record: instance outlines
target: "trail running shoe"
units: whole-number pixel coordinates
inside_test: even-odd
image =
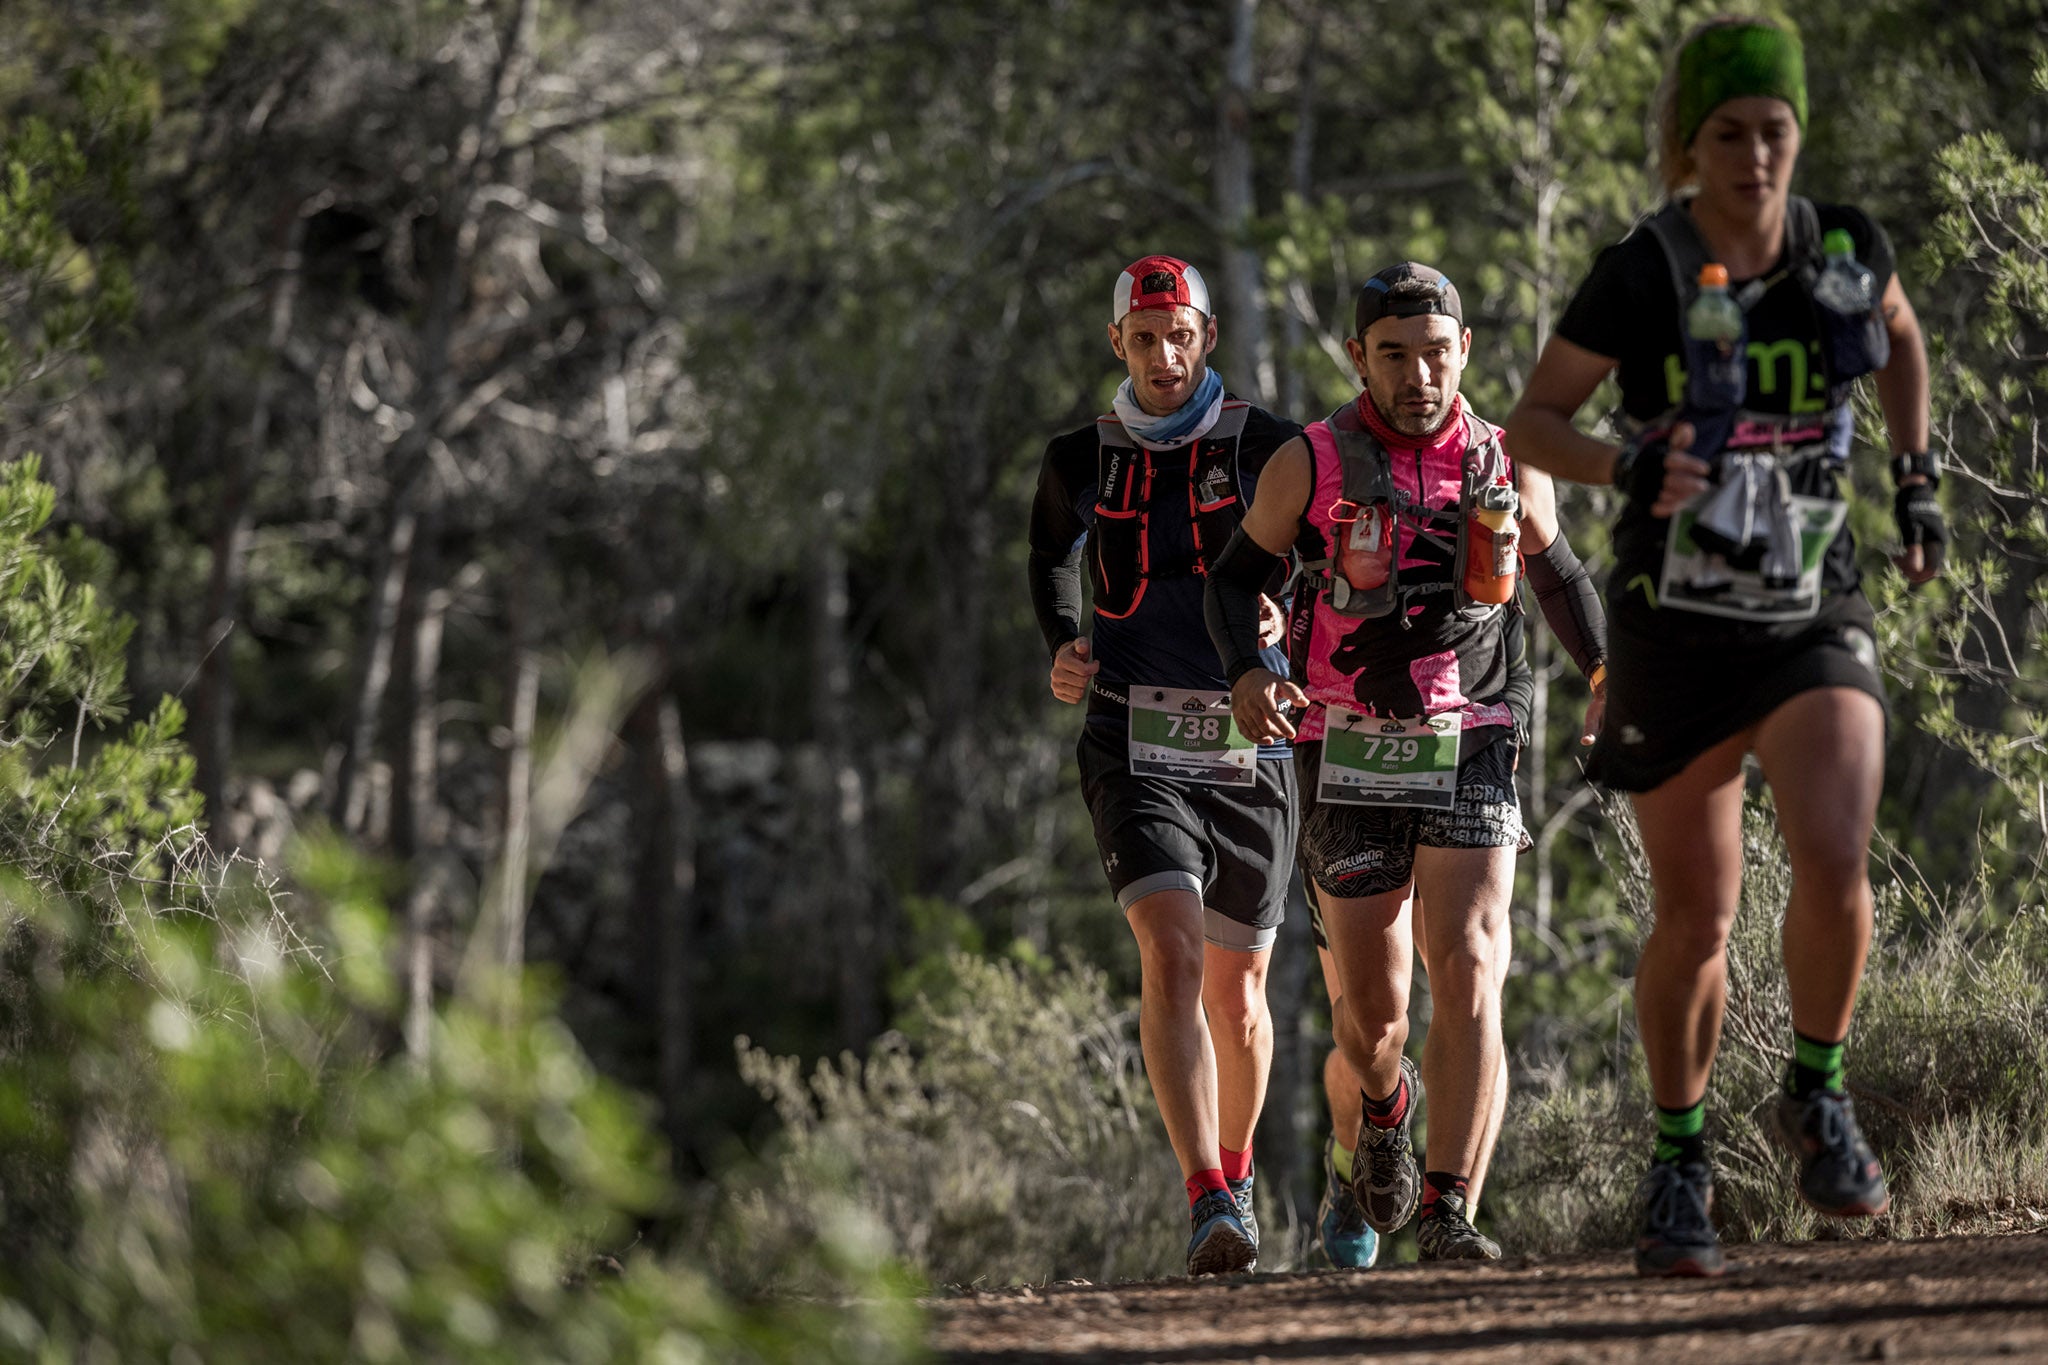
[[[1339,1178],[1334,1167],[1332,1138],[1325,1147],[1326,1185],[1317,1214],[1317,1241],[1324,1257],[1333,1267],[1364,1269],[1374,1265],[1379,1251],[1379,1235],[1366,1223],[1350,1185]]]
[[[1249,1171],[1242,1181],[1227,1181],[1238,1211],[1239,1218],[1249,1236],[1255,1253],[1259,1244],[1259,1231],[1255,1215],[1253,1193],[1254,1174]]]
[[[1419,1072],[1405,1055],[1400,1062],[1400,1073],[1408,1087],[1408,1107],[1399,1126],[1383,1129],[1362,1118],[1354,1158],[1352,1190],[1365,1222],[1380,1234],[1391,1234],[1407,1223],[1417,1209],[1421,1192],[1421,1174],[1415,1162],[1410,1134],[1420,1089]]]
[[[1642,1230],[1637,1241],[1635,1262],[1638,1275],[1648,1277],[1714,1277],[1725,1273],[1725,1259],[1709,1215],[1712,1193],[1712,1169],[1703,1161],[1653,1163],[1638,1190],[1644,1205]]]
[[[1190,1209],[1193,1228],[1188,1250],[1188,1273],[1192,1276],[1246,1272],[1255,1267],[1257,1246],[1240,1217],[1234,1196],[1227,1190],[1208,1191]]]
[[[1817,1212],[1834,1217],[1864,1217],[1884,1213],[1889,1206],[1889,1194],[1879,1162],[1859,1131],[1851,1098],[1841,1091],[1818,1090],[1804,1097],[1780,1096],[1775,1109],[1777,1136],[1799,1161],[1798,1191],[1805,1202]]]
[[[1499,1260],[1502,1253],[1498,1244],[1476,1230],[1468,1219],[1465,1198],[1453,1192],[1439,1194],[1433,1207],[1421,1217],[1417,1231],[1419,1259],[1426,1261],[1472,1260]]]

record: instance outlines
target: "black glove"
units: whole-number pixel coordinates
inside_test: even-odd
[[[1904,547],[1922,546],[1926,562],[1930,568],[1939,569],[1942,565],[1946,540],[1945,520],[1934,488],[1931,484],[1921,483],[1897,489],[1895,497],[1895,515]]]
[[[1669,432],[1659,432],[1655,434],[1640,433],[1626,442],[1617,452],[1611,477],[1614,485],[1632,501],[1653,504],[1661,493],[1664,476],[1664,458],[1669,448]]]

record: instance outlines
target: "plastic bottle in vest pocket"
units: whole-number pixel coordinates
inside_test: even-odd
[[[1341,528],[1337,567],[1339,573],[1354,590],[1364,591],[1383,587],[1390,577],[1393,551],[1392,519],[1386,504],[1376,503],[1362,505],[1340,500],[1331,510],[1331,519]]]
[[[1463,581],[1464,592],[1477,603],[1504,604],[1513,596],[1517,567],[1519,543],[1519,500],[1515,489],[1509,484],[1492,484],[1476,491],[1469,530]]]

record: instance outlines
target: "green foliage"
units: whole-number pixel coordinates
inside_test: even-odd
[[[369,869],[336,844],[304,848],[289,917],[273,886],[209,852],[198,836],[175,702],[82,760],[47,762],[54,717],[119,715],[124,621],[70,582],[40,542],[52,495],[23,462],[0,478],[0,587],[8,709],[0,713],[0,867],[0,1360],[415,1361],[872,1361],[908,1355],[914,1323],[867,1264],[791,1246],[782,1253],[837,1293],[870,1295],[849,1307],[795,1310],[734,1300],[685,1260],[606,1254],[681,1206],[641,1103],[598,1076],[544,998],[508,981],[438,1011],[425,1062],[391,1059],[402,995],[389,965],[399,958]]]
[[[57,903],[13,896],[5,927],[8,963],[34,985],[10,996],[5,1022],[17,1044],[0,1073],[0,1170],[6,1178],[8,1253],[0,1270],[0,1359],[611,1361],[873,1360],[902,1354],[907,1322],[888,1302],[784,1318],[772,1305],[735,1306],[698,1271],[651,1256],[603,1257],[631,1242],[634,1223],[672,1208],[673,1196],[639,1104],[599,1077],[543,1002],[527,996],[512,1016],[453,1004],[437,1017],[430,1062],[419,1067],[378,1057],[398,992],[384,964],[393,956],[382,912],[346,857],[330,850],[307,861],[320,953],[294,951],[256,917],[131,919],[137,951],[122,971],[96,964],[99,928]],[[834,1281],[842,1291],[868,1282],[842,1261]]]
[[[954,953],[944,958],[948,980],[927,991],[867,1057],[820,1063],[807,1079],[799,1058],[770,1056],[741,1040],[742,1071],[774,1104],[783,1124],[781,1154],[743,1210],[741,1247],[790,1241],[790,1226],[815,1226],[818,1206],[847,1179],[888,1230],[896,1251],[927,1280],[943,1284],[1040,1282],[1070,1277],[1106,1280],[1171,1274],[1184,1251],[1185,1223],[1177,1188],[1162,1177],[1176,1168],[1142,1075],[1130,1014],[1112,1003],[1102,973],[1079,963],[1048,970]]]
[[[134,305],[133,284],[120,251],[104,241],[81,236],[81,229],[104,236],[132,222],[136,206],[130,171],[150,128],[145,79],[136,65],[104,51],[71,72],[68,87],[48,111],[9,121],[0,142],[0,397],[45,380],[79,355],[94,332],[129,315]]]

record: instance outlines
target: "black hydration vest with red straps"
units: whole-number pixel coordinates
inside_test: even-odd
[[[1151,451],[1139,445],[1112,414],[1096,419],[1099,447],[1098,490],[1090,565],[1095,613],[1112,618],[1128,617],[1138,608],[1149,582],[1170,577],[1205,576],[1242,520],[1238,479],[1239,448],[1250,406],[1244,400],[1226,400],[1214,427],[1181,451]],[[1154,515],[1177,516],[1183,510],[1154,502],[1155,474],[1167,462],[1185,465],[1188,475],[1185,512],[1193,529],[1193,554],[1156,555],[1151,523]]]

